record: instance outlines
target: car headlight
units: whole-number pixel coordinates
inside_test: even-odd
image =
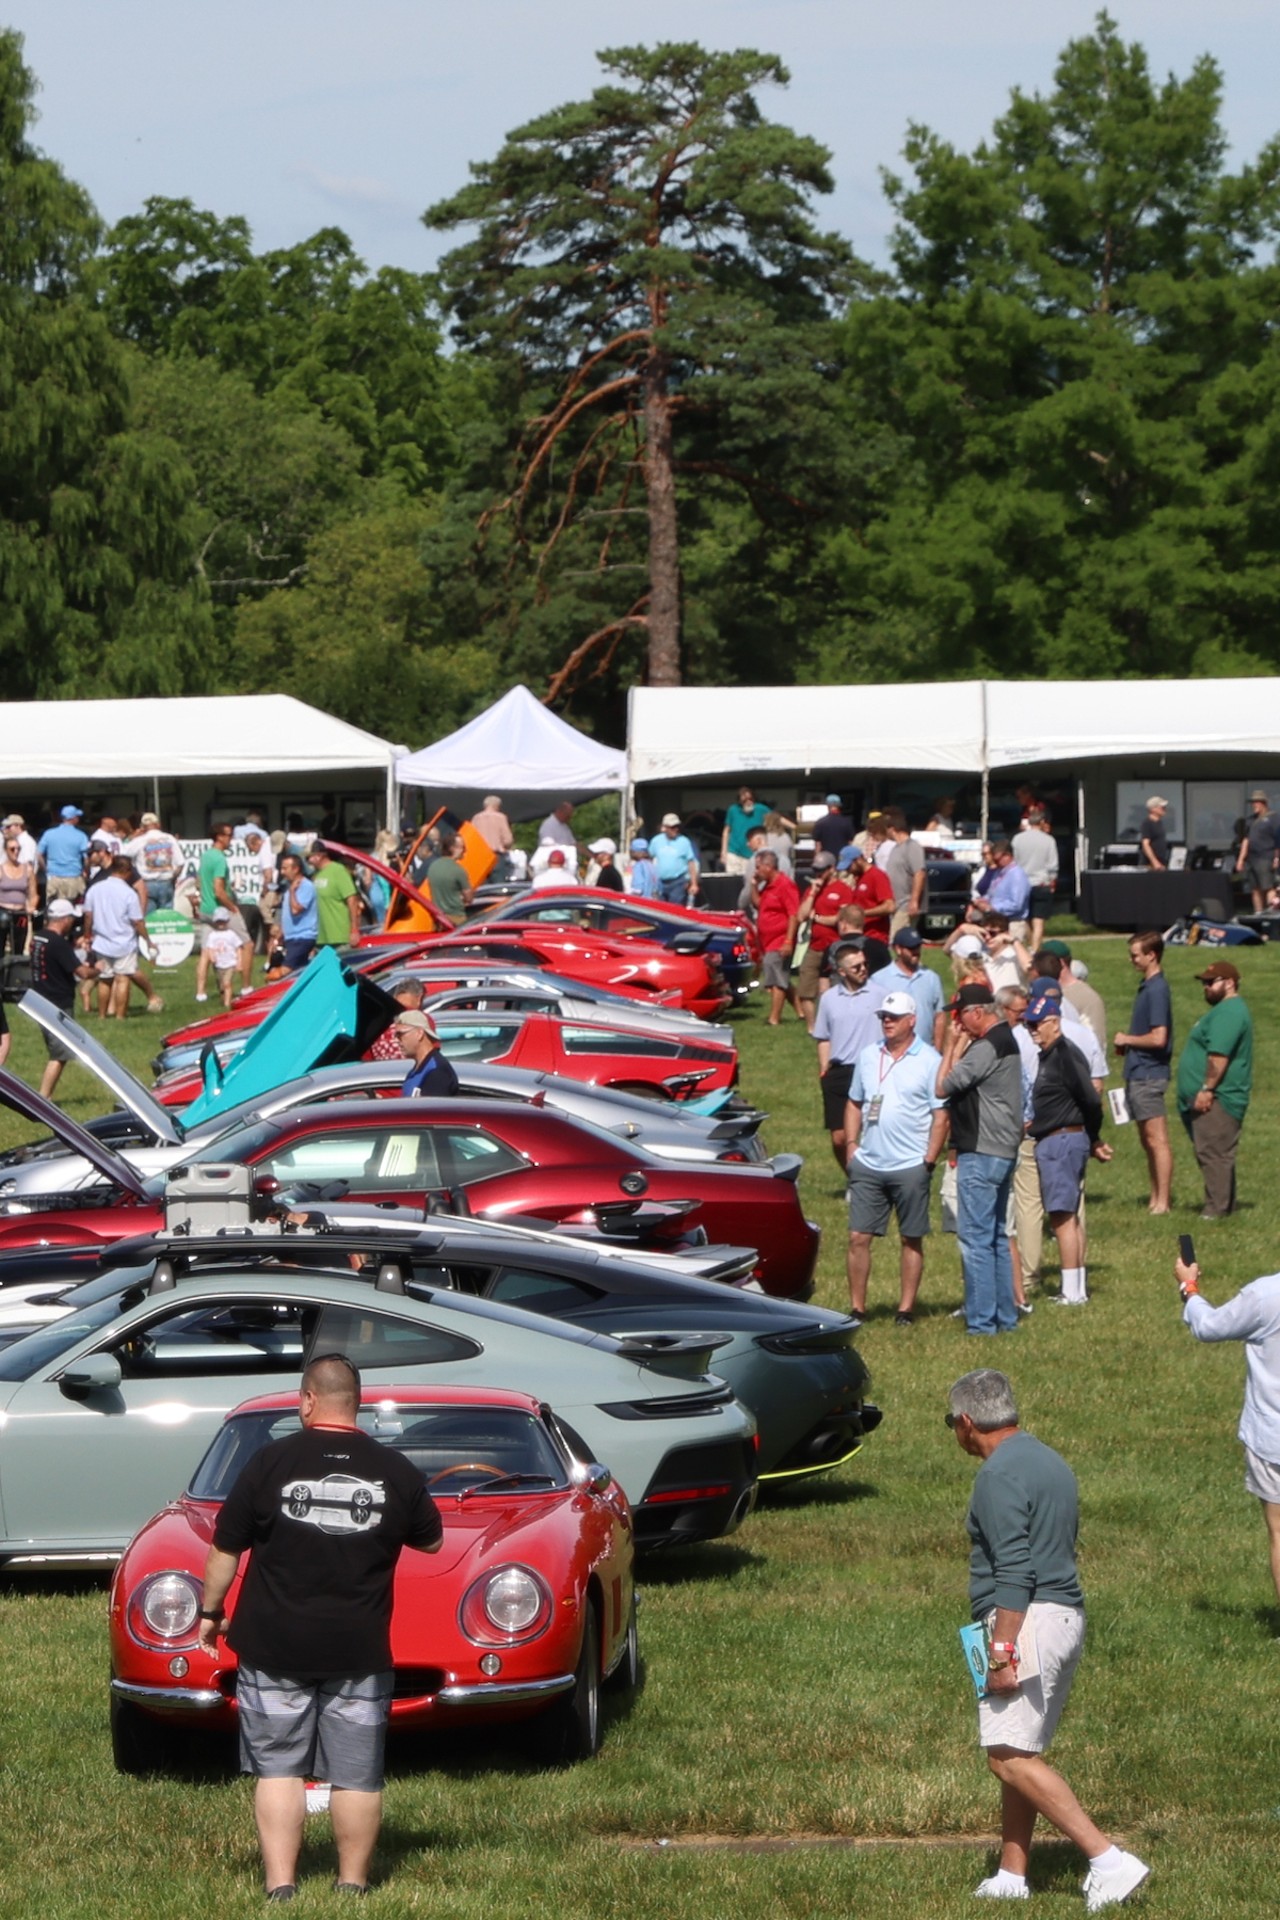
[[[184,1573],[169,1571],[151,1577],[135,1590],[129,1604],[129,1624],[135,1638],[172,1641],[191,1638],[197,1623],[200,1609],[200,1590],[192,1577]]]
[[[509,1565],[489,1572],[473,1583],[463,1598],[459,1613],[460,1625],[469,1639],[482,1644],[504,1644],[531,1639],[544,1631],[552,1618],[551,1596],[543,1580],[530,1569],[517,1565]]]

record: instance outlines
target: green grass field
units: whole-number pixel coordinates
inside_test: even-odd
[[[537,1772],[512,1751],[447,1741],[394,1747],[376,1908],[423,1915],[758,1920],[819,1915],[939,1920],[972,1912],[971,1889],[989,1868],[998,1797],[974,1744],[972,1696],[955,1639],[966,1614],[964,1512],[973,1469],[942,1425],[947,1384],[971,1365],[999,1363],[1013,1375],[1028,1425],[1067,1455],[1082,1482],[1082,1570],[1091,1614],[1088,1650],[1054,1755],[1093,1814],[1154,1865],[1140,1904],[1149,1914],[1202,1920],[1272,1911],[1280,1846],[1280,1744],[1273,1704],[1280,1682],[1280,1625],[1257,1504],[1244,1494],[1236,1430],[1244,1367],[1237,1347],[1197,1348],[1181,1324],[1170,1269],[1177,1231],[1194,1231],[1211,1300],[1272,1267],[1280,957],[1262,948],[1239,958],[1257,1026],[1257,1080],[1240,1153],[1241,1211],[1231,1221],[1201,1224],[1195,1165],[1178,1131],[1173,1220],[1148,1218],[1144,1164],[1133,1128],[1109,1129],[1116,1159],[1090,1171],[1091,1306],[1064,1314],[1038,1294],[1034,1314],[996,1347],[975,1345],[949,1315],[962,1294],[954,1242],[931,1239],[917,1327],[894,1329],[896,1248],[878,1248],[862,1345],[886,1419],[855,1463],[802,1491],[772,1497],[733,1539],[646,1565],[642,1572],[645,1685],[628,1712],[613,1714],[599,1761],[562,1775]],[[113,1774],[107,1733],[104,1583],[71,1577],[0,1584],[0,1627],[6,1667],[0,1749],[5,1869],[0,1878],[0,1916],[240,1915],[262,1904],[246,1785],[233,1779],[134,1782]],[[812,1045],[796,1022],[770,1032],[756,1009],[738,1019],[745,1092],[770,1111],[770,1145],[805,1153],[804,1201],[825,1230],[818,1299],[844,1305],[840,1180],[821,1127]],[[1032,1889],[1045,1916],[1081,1912],[1079,1856],[1048,1839],[1032,1860]],[[134,1018],[114,1037],[122,1057],[142,1069],[160,1034],[192,1013],[189,967],[166,979],[167,1015]],[[1134,985],[1121,939],[1079,941],[1115,1027],[1126,1023]],[[332,1905],[326,1821],[317,1820],[296,1913]],[[1180,1038],[1202,1006],[1194,950],[1167,956]],[[11,1066],[38,1080],[43,1048],[18,1014]],[[95,1110],[88,1077],[67,1069],[68,1110]]]

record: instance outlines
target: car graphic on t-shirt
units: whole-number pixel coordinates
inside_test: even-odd
[[[318,1480],[297,1480],[287,1483],[281,1490],[282,1512],[291,1519],[315,1526],[327,1533],[348,1533],[374,1530],[380,1525],[385,1498],[385,1487],[383,1482],[368,1482],[351,1475],[332,1474]]]

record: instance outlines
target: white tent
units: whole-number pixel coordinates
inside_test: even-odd
[[[896,685],[634,689],[630,701],[629,750],[632,783],[843,768],[911,772],[954,772],[975,775],[1008,768],[1089,760],[1240,754],[1268,757],[1280,753],[1280,678],[1229,680],[1078,682],[979,681]]]
[[[155,785],[160,781],[238,777],[288,776],[300,781],[353,771],[376,771],[385,792],[389,819],[393,817],[394,767],[400,748],[285,694],[9,703],[0,706],[4,784],[9,792],[46,788],[55,782],[71,798],[124,783]]]
[[[538,811],[550,798],[576,800],[608,792],[622,794],[626,785],[626,754],[602,745],[555,716],[522,685],[517,685],[478,717],[440,741],[398,760],[395,774],[400,784],[429,789],[460,812],[473,813],[487,793],[496,793],[503,799],[506,811],[518,817]]]
[[[1268,759],[1280,752],[1280,678],[1249,678],[1181,681],[1039,682],[985,682],[988,714],[988,767],[993,770],[1054,762],[1070,765],[1080,760],[1172,758],[1176,756],[1245,755]]]
[[[969,773],[982,768],[984,741],[984,682],[902,685],[634,689],[630,695],[629,722],[630,773],[633,784],[713,776],[851,768]]]

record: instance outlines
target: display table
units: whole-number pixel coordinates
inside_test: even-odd
[[[1134,931],[1146,929],[1163,930],[1203,902],[1217,901],[1219,919],[1230,920],[1233,910],[1230,877],[1214,870],[1143,870],[1117,869],[1084,871],[1077,910],[1080,920],[1095,927]]]

